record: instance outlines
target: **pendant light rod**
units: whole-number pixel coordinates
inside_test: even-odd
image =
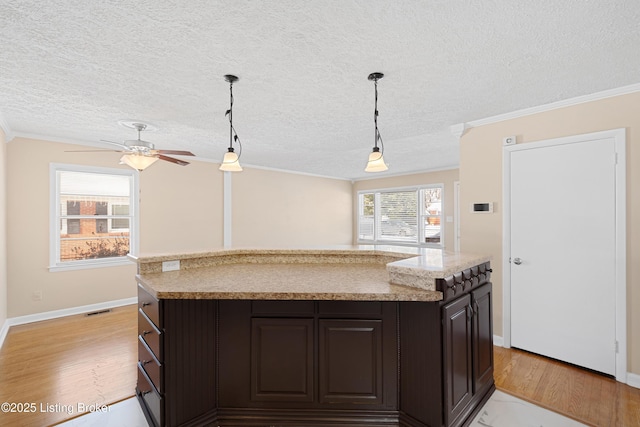
[[[378,81],[384,77],[383,73],[376,72],[372,73],[368,76],[368,80],[374,81],[375,93],[374,121],[375,127],[374,143],[374,147],[378,147],[378,140],[380,140],[382,145],[381,137],[378,128],[377,120],[379,113],[377,108],[378,96],[378,91],[377,84],[378,86]]]

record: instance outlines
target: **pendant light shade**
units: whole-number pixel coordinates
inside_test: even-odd
[[[374,146],[369,156],[365,171],[366,172],[379,172],[387,170],[389,169],[385,162],[383,157],[384,145],[377,125],[378,111],[377,106],[378,94],[377,87],[378,81],[384,77],[384,74],[378,72],[372,73],[368,76],[368,80],[374,81],[375,93],[374,123],[375,125]],[[378,146],[378,142],[380,142],[380,146]]]
[[[233,83],[238,80],[238,77],[231,75],[225,75],[224,77],[227,82],[229,82],[230,92],[230,107],[225,114],[229,117],[230,131],[230,138],[229,146],[221,164],[218,170],[233,172],[237,172],[243,170],[239,163],[239,159],[242,151],[242,146],[238,136],[234,129],[232,120],[233,112],[233,104],[234,100],[232,91]],[[236,153],[232,143],[237,142],[240,149],[238,153]]]
[[[368,161],[365,170],[367,172],[379,172],[384,171],[389,169],[385,163],[383,156],[378,147],[374,147],[372,152],[369,155]]]
[[[239,163],[238,159],[238,155],[235,153],[234,149],[230,147],[224,155],[222,163],[219,169],[223,171],[229,171],[233,172],[237,171],[241,171],[243,170]]]
[[[120,164],[125,164],[139,171],[142,171],[160,159],[154,156],[146,156],[140,153],[135,153],[133,154],[127,154],[123,155],[120,159]]]

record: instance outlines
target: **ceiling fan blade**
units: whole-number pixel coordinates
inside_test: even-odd
[[[119,146],[121,148],[127,149],[128,148],[125,144],[112,141],[108,140],[101,140],[99,141],[103,142]]]
[[[100,149],[96,149],[94,150],[65,150],[65,152],[123,152],[125,151],[117,150]]]
[[[155,150],[160,154],[180,155],[187,156],[195,156],[194,154],[188,151],[172,150]]]
[[[158,157],[159,159],[167,161],[183,166],[185,166],[189,164],[190,163],[179,159],[178,159],[171,157],[165,156],[161,154],[159,154]]]

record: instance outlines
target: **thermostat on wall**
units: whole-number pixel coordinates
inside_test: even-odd
[[[493,211],[493,203],[491,202],[481,202],[479,203],[472,203],[471,206],[471,212],[476,213],[492,213]]]

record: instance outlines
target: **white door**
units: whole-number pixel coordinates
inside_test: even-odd
[[[506,153],[510,156],[510,210],[511,346],[526,350],[612,375],[616,373],[616,148],[612,138],[600,138],[556,145],[531,144],[531,148]]]

